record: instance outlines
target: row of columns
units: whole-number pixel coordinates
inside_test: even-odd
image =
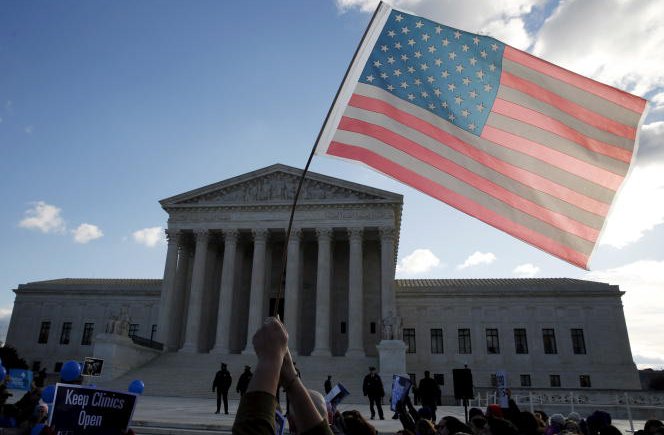
[[[183,269],[188,267],[186,255],[177,255],[182,246],[182,232],[166,230],[168,244],[158,323],[158,341],[163,342],[168,350],[176,350],[180,325],[177,318],[177,310],[185,301],[182,293],[184,286],[179,285]],[[319,227],[316,231],[318,243],[315,346],[312,355],[319,356],[331,356],[330,341],[331,274],[333,229]],[[363,228],[349,228],[349,262],[348,341],[347,356],[364,356],[363,325]],[[211,353],[226,354],[230,352],[231,314],[235,284],[236,252],[239,233],[238,229],[224,230],[224,248],[215,340]],[[198,352],[200,327],[210,231],[206,230],[196,230],[194,259],[184,335],[183,352]],[[250,298],[246,346],[243,353],[253,354],[252,337],[262,324],[265,288],[267,243],[269,234],[268,229],[254,229],[253,233],[254,245],[250,291]],[[284,319],[292,337],[291,351],[297,354],[299,309],[299,293],[301,278],[300,244],[302,234],[301,230],[293,230],[286,245],[287,253]],[[394,229],[381,229],[381,314],[383,318],[395,310],[394,281]]]

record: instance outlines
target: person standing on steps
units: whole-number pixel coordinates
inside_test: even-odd
[[[369,398],[369,404],[372,421],[375,417],[374,405],[376,406],[380,420],[384,420],[384,417],[381,403],[384,396],[384,390],[381,378],[376,372],[376,367],[369,367],[369,374],[365,376],[363,383],[363,394]]]
[[[218,371],[215,376],[212,387],[213,393],[216,389],[217,397],[216,415],[220,413],[221,400],[223,397],[223,401],[225,414],[228,414],[228,392],[232,383],[232,378],[230,372],[229,372],[225,363],[221,363],[221,370]]]
[[[324,382],[324,386],[325,394],[328,394],[331,390],[332,388],[331,375],[328,375],[327,378],[328,379]]]
[[[241,398],[245,393],[250,381],[253,375],[251,371],[251,366],[245,366],[244,372],[240,376],[236,388],[236,392],[240,394]]]

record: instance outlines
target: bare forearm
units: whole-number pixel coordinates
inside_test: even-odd
[[[253,391],[261,391],[266,392],[274,396],[277,390],[279,379],[279,375],[281,368],[281,361],[263,360],[259,360],[257,364],[256,369],[247,389],[248,392]]]
[[[299,432],[305,432],[317,425],[321,423],[323,419],[318,412],[306,388],[297,376],[289,385],[287,392],[291,407],[295,412],[292,413],[292,417]]]

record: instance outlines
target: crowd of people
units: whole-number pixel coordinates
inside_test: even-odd
[[[293,364],[288,349],[288,334],[284,326],[278,319],[268,317],[254,337],[253,342],[258,358],[258,365],[246,393],[241,399],[232,430],[235,435],[280,434],[279,428],[275,428],[275,416],[280,407],[275,394],[281,386],[292,402],[288,418],[290,433],[312,435],[328,434],[345,435],[377,435],[377,429],[357,410],[345,410],[341,412],[326,402],[321,393],[306,389]],[[566,416],[559,413],[548,416],[543,410],[532,412],[521,410],[512,399],[506,409],[494,403],[485,409],[471,408],[468,413],[468,421],[464,422],[453,416],[445,416],[436,422],[437,399],[440,393],[439,388],[426,372],[418,387],[422,408],[416,409],[407,394],[397,403],[395,417],[400,420],[402,429],[398,431],[398,435],[621,435],[620,430],[613,426],[610,414],[597,410],[584,419],[575,411]],[[381,402],[385,395],[382,384],[375,368],[371,367],[364,381],[363,392],[369,399],[371,419],[378,413],[379,418],[384,419]],[[642,430],[634,435],[664,435],[664,424],[659,420],[648,420]],[[329,376],[324,385],[326,392],[332,383]]]
[[[335,403],[329,403],[321,393],[306,388],[288,350],[288,334],[283,324],[276,318],[267,318],[252,339],[258,362],[253,373],[248,365],[236,383],[236,391],[241,397],[231,432],[236,435],[283,435],[286,420],[290,434],[317,435],[376,435],[378,430],[357,410],[338,411]],[[396,404],[394,419],[399,419],[401,427],[397,435],[621,435],[606,411],[595,411],[584,419],[574,411],[565,416],[558,413],[549,416],[543,411],[530,412],[519,409],[515,402],[510,399],[507,409],[491,403],[486,409],[470,408],[466,422],[449,415],[437,419],[437,405],[441,390],[428,371],[417,387],[421,407],[417,410],[407,393]],[[4,382],[0,382],[0,433],[31,434],[50,434],[54,431],[45,425],[49,409],[42,399],[45,372],[40,372],[30,390],[13,404],[6,403],[10,395]],[[384,419],[382,401],[385,395],[382,381],[375,367],[371,367],[363,382],[363,393],[369,399],[370,419]],[[223,362],[212,383],[212,390],[217,393],[216,413],[220,413],[223,402],[224,413],[228,414],[228,392],[232,384],[232,376]],[[636,431],[634,435],[664,435],[664,424],[659,420],[648,420],[642,430]],[[278,393],[281,389],[286,394],[287,406],[281,410]],[[327,394],[333,389],[330,375],[324,383],[324,389]]]

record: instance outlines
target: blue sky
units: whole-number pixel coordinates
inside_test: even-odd
[[[158,1],[36,1],[20,2],[0,1],[0,220],[0,316],[7,320],[13,301],[12,289],[25,282],[66,277],[161,278],[166,247],[161,236],[166,217],[157,200],[275,163],[303,167],[339,84],[376,4],[368,0],[283,1],[279,2]],[[648,98],[652,104],[643,128],[638,158],[588,273],[549,256],[416,191],[358,165],[315,156],[311,170],[403,194],[405,205],[399,249],[398,277],[569,277],[595,279],[621,285],[633,352],[638,364],[664,365],[664,342],[657,332],[663,325],[664,291],[664,83],[664,3],[641,0],[578,0],[565,2],[529,0],[468,2],[405,0],[393,4],[463,30],[488,34],[580,73]]]

